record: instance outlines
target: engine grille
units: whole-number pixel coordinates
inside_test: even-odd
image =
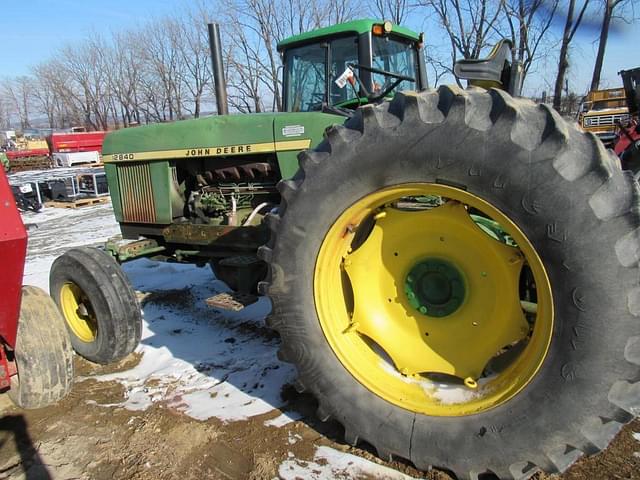
[[[629,120],[629,114],[608,114],[610,115],[589,116],[584,118],[584,127],[610,126],[614,126],[617,120],[624,124]]]
[[[127,163],[118,165],[118,178],[123,218],[125,222],[146,223],[156,223],[156,214],[154,202],[150,170],[150,165],[147,163]]]

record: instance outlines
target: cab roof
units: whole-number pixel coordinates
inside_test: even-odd
[[[287,38],[278,43],[277,48],[280,51],[298,44],[302,44],[324,37],[329,37],[345,33],[351,33],[360,34],[365,33],[371,30],[374,24],[381,24],[385,21],[374,19],[360,19],[314,30]],[[392,33],[415,41],[419,41],[419,35],[413,31],[399,25],[392,25]]]

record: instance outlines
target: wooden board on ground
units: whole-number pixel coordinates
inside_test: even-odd
[[[64,208],[68,208],[72,209],[84,207],[94,205],[103,204],[108,202],[110,198],[107,194],[106,196],[78,199],[74,201],[51,201],[45,202],[45,207]]]
[[[206,299],[205,302],[208,306],[225,310],[239,311],[252,304],[258,301],[258,297],[257,296],[250,294],[235,292],[223,292]]]

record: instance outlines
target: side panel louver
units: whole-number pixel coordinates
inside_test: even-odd
[[[123,163],[118,166],[118,179],[120,190],[123,218],[125,222],[140,223],[156,223],[156,215],[151,178],[150,167],[149,163]]]

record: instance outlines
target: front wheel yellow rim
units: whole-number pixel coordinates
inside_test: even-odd
[[[328,343],[346,369],[363,385],[380,397],[410,411],[437,416],[460,416],[481,412],[502,404],[520,392],[538,372],[547,354],[553,331],[553,303],[549,279],[541,260],[531,243],[515,223],[490,203],[466,191],[442,184],[400,184],[365,196],[343,212],[329,230],[320,247],[314,274],[314,296],[319,321]]]
[[[60,292],[60,297],[61,309],[68,326],[75,336],[83,342],[88,343],[95,341],[97,337],[98,326],[96,317],[92,306],[87,297],[75,283],[68,282],[63,285]]]

